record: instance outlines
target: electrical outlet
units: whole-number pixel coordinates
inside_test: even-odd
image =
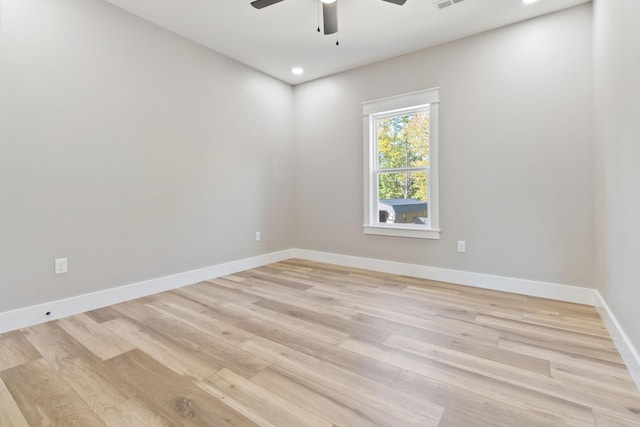
[[[458,252],[463,253],[467,252],[466,251],[466,242],[464,241],[459,241],[458,240],[457,245]]]
[[[67,273],[68,269],[68,267],[67,258],[62,258],[58,259],[55,259],[54,265],[55,267],[55,274],[62,274]]]
[[[255,238],[256,242],[259,242],[261,239],[261,231],[260,233],[259,231],[255,233]]]

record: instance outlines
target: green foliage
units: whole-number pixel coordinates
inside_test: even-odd
[[[378,153],[378,169],[390,169],[412,167],[429,167],[429,116],[427,112],[408,115],[391,117],[377,120]],[[379,174],[379,199],[412,198],[427,201],[427,172],[421,171],[419,172],[385,173]]]

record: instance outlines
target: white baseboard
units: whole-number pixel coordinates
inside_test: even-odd
[[[294,256],[303,259],[377,271],[452,283],[487,289],[495,290],[589,305],[594,306],[594,290],[589,288],[550,283],[530,280],[456,270],[367,258],[300,249],[293,249]]]
[[[595,306],[603,320],[616,346],[639,390],[640,390],[640,355],[628,337],[605,301],[597,290],[595,292]]]
[[[288,249],[280,251],[198,269],[99,291],[0,313],[0,333],[6,332],[48,321],[65,317],[146,296],[196,283],[213,278],[231,274],[288,259],[293,257],[293,249]],[[48,317],[47,312],[51,313]]]

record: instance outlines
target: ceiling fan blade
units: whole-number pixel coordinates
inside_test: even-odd
[[[406,2],[406,0],[382,0],[384,1],[398,5],[404,5]]]
[[[337,1],[330,3],[322,3],[323,9],[323,13],[324,33],[325,35],[337,33],[338,29],[338,16]]]
[[[251,4],[254,8],[259,9],[260,9],[280,2],[284,0],[256,0],[251,2]]]

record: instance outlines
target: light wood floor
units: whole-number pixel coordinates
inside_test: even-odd
[[[0,426],[256,426],[499,426],[640,426],[640,395],[596,311],[591,307],[296,260],[290,260],[169,292],[0,335]]]

